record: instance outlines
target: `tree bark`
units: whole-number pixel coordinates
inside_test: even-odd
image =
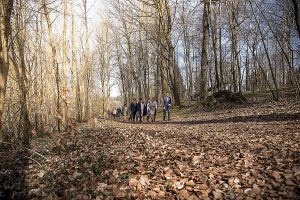
[[[87,16],[87,1],[89,0],[83,0],[84,12],[84,18],[85,36],[85,43],[84,62],[84,120],[88,120],[90,116],[90,104],[89,100],[90,78],[90,68],[88,60],[89,54],[89,38]]]
[[[211,27],[211,33],[212,43],[214,59],[215,78],[216,84],[216,88],[219,89],[220,87],[220,82],[218,68],[218,64],[217,43],[218,40],[216,30],[216,15],[214,15],[214,22],[212,19],[212,7],[211,0],[210,0],[209,9],[209,20]]]
[[[63,80],[63,86],[64,90],[63,97],[64,102],[63,107],[63,119],[62,123],[64,127],[65,131],[67,129],[68,121],[68,105],[67,96],[68,92],[67,79],[67,37],[67,14],[68,16],[67,0],[64,0],[64,15],[63,34]]]
[[[61,127],[62,113],[60,106],[60,78],[58,65],[56,55],[56,51],[55,42],[53,36],[52,24],[50,18],[47,6],[45,0],[42,0],[42,5],[47,23],[50,41],[50,44],[52,52],[52,66],[55,70],[56,86],[57,90],[56,109],[57,127],[58,131],[61,131]]]
[[[201,62],[201,72],[200,77],[201,75],[200,82],[200,97],[201,99],[205,99],[207,96],[207,87],[208,79],[207,75],[208,69],[208,56],[209,36],[209,18],[208,20],[209,12],[209,4],[208,0],[205,0],[204,4],[203,17],[202,23],[203,25],[203,38],[202,43]]]
[[[180,73],[179,70],[176,74],[176,67],[174,63],[174,47],[172,43],[172,19],[170,7],[169,2],[169,0],[165,0],[165,6],[167,18],[166,31],[166,41],[168,49],[168,67],[171,85],[172,93],[173,91],[174,100],[174,104],[177,106],[181,106],[181,102],[179,88],[179,78],[178,73]]]
[[[294,9],[294,13],[295,21],[299,37],[300,39],[300,19],[299,4],[299,0],[292,0],[293,5]]]
[[[1,119],[3,114],[4,108],[5,95],[6,89],[7,79],[9,68],[9,58],[8,54],[9,50],[8,44],[8,40],[10,33],[11,27],[10,20],[13,8],[13,5],[14,1],[12,0],[2,0],[0,4],[0,141],[1,143],[4,139],[4,134],[2,128],[2,121]]]
[[[20,135],[22,135],[22,141],[24,145],[28,146],[30,142],[31,134],[31,127],[32,129],[31,123],[29,119],[29,113],[27,103],[27,77],[26,73],[25,54],[25,50],[24,52],[26,37],[25,39],[25,35],[26,29],[25,28],[21,30],[20,27],[25,27],[25,20],[22,15],[21,12],[22,1],[16,1],[18,2],[16,6],[17,7],[16,22],[16,30],[18,30],[17,39],[18,53],[19,51],[20,61],[19,65],[20,66],[14,65],[17,76],[20,93],[21,108],[20,115],[20,122],[19,127]],[[20,69],[19,71],[18,66]]]

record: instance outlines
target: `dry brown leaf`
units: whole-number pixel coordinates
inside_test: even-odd
[[[189,186],[194,186],[195,184],[193,180],[190,180],[186,182],[186,185]]]
[[[201,184],[197,185],[197,189],[198,188],[201,190],[207,190],[208,188],[207,184]]]
[[[149,194],[152,199],[157,199],[158,195],[159,194],[154,191],[150,191]]]
[[[155,187],[157,188],[153,188],[152,190],[158,193],[159,192],[161,191],[159,187]]]
[[[131,178],[129,181],[129,186],[134,187],[136,187],[138,182],[138,180],[134,178]]]
[[[190,195],[188,191],[186,190],[180,190],[178,195],[180,199],[185,200],[189,199]]]
[[[222,193],[215,191],[213,191],[214,200],[215,199],[222,199]]]
[[[165,192],[163,191],[159,191],[158,196],[159,199],[163,199],[165,196]]]
[[[272,171],[272,176],[276,179],[280,179],[281,177],[280,176],[280,172],[276,171]]]
[[[300,167],[294,167],[293,169],[294,175],[295,177],[299,175],[300,175]]]
[[[199,190],[200,194],[201,192],[201,197],[204,198],[208,198],[209,197],[209,193],[205,190]]]
[[[149,185],[149,179],[146,175],[142,175],[139,180],[139,182],[142,183],[140,184],[144,186]]]
[[[166,169],[165,175],[164,175],[167,180],[169,180],[173,178],[174,176],[174,171],[173,173],[172,169],[168,169],[167,171]]]
[[[176,184],[176,188],[179,190],[183,189],[185,185],[185,181],[183,180],[179,181],[177,181]]]
[[[98,183],[97,188],[96,186],[96,190],[102,192],[106,189],[107,185],[106,183]]]
[[[190,192],[194,191],[194,188],[189,186],[186,186],[186,190],[190,191]]]

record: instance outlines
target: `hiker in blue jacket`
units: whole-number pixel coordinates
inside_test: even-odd
[[[166,94],[163,99],[163,108],[164,110],[163,119],[165,122],[166,115],[166,111],[168,114],[168,121],[170,121],[170,112],[171,100],[171,96],[170,98],[169,93],[166,93]]]

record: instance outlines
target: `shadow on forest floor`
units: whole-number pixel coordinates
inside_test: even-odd
[[[159,121],[153,122],[156,124],[186,124],[190,125],[199,124],[204,124],[225,123],[238,123],[259,122],[274,122],[287,121],[291,121],[300,120],[300,113],[294,113],[292,114],[272,114],[258,115],[240,116],[236,116],[227,118],[219,119],[199,120],[189,120],[163,121]],[[119,122],[126,123],[133,123],[135,122],[129,121],[121,121]]]
[[[0,199],[28,199],[28,185],[26,181],[26,170],[28,166],[28,160],[29,154],[26,149],[12,148],[6,144],[1,146],[0,147]]]

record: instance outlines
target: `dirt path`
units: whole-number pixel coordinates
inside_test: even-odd
[[[215,199],[219,198],[228,199],[249,199],[253,198],[264,199],[280,198],[295,199],[300,197],[300,124],[299,103],[283,104],[267,104],[259,107],[243,108],[221,111],[197,113],[183,112],[174,116],[170,123],[158,122],[150,124],[137,124],[120,121],[102,120],[94,130],[87,125],[81,127],[81,131],[74,136],[67,134],[56,134],[52,137],[59,146],[55,146],[47,137],[36,139],[32,145],[34,150],[46,156],[48,160],[43,159],[35,155],[30,157],[39,163],[31,162],[27,170],[27,180],[29,184],[29,194],[31,198],[56,199],[117,199]]]

